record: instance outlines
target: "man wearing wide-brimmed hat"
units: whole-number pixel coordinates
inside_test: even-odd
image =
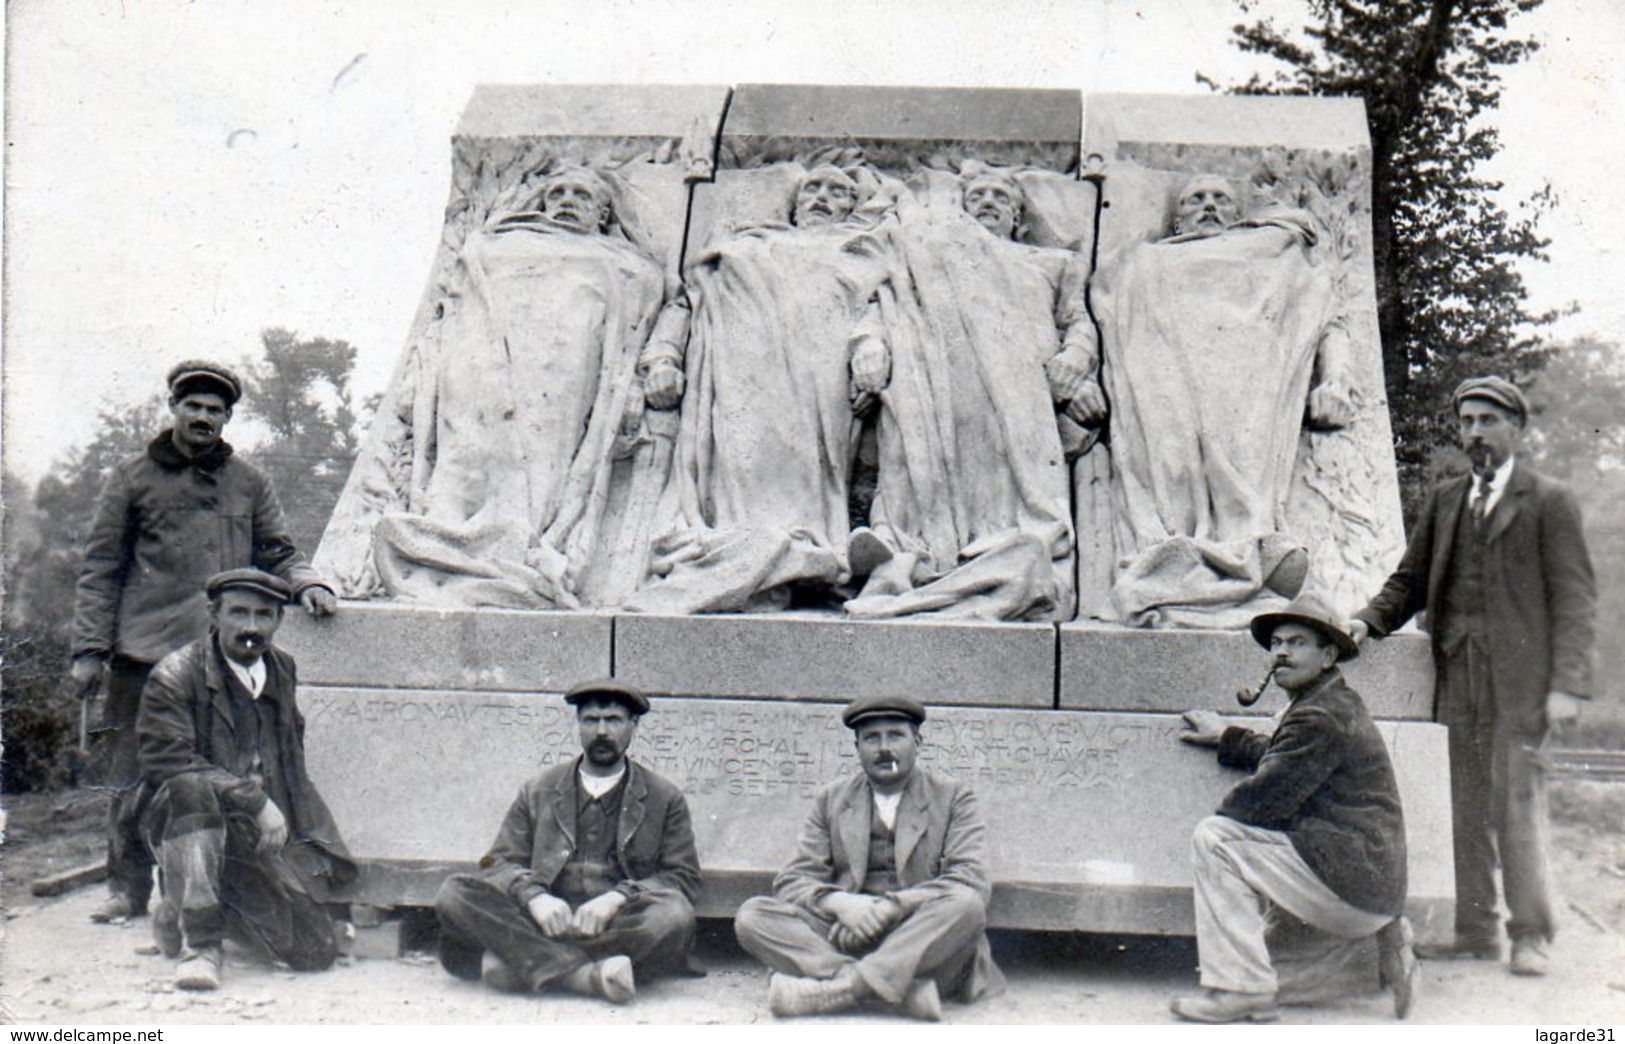
[[[436,900],[442,965],[457,978],[479,979],[504,992],[539,993],[559,988],[621,1004],[634,1000],[636,981],[654,973],[699,974],[690,962],[695,933],[694,905],[702,883],[687,801],[673,784],[626,756],[641,718],[651,705],[639,689],[607,678],[575,685],[563,698],[575,711],[583,754],[528,781],[514,801],[489,852],[480,860],[478,872],[454,875],[445,882]]]
[[[861,772],[820,790],[793,859],[776,877],[772,895],[751,898],[736,912],[735,932],[743,948],[773,969],[768,1002],[774,1015],[808,1015],[841,1011],[870,1002],[930,1022],[941,1018],[941,995],[968,1002],[999,992],[1005,980],[992,959],[984,929],[991,886],[985,862],[985,828],[970,787],[916,766],[926,707],[906,695],[876,695],[857,698],[843,711],[842,722],[852,729]]]
[[[313,615],[324,616],[336,609],[336,598],[293,543],[269,478],[236,455],[221,436],[244,389],[232,369],[210,361],[188,360],[175,365],[166,376],[173,425],[157,435],[142,452],[115,464],[103,488],[84,543],[84,558],[76,591],[71,685],[81,700],[93,697],[105,678],[106,703],[97,736],[100,784],[113,791],[108,834],[109,900],[92,914],[93,921],[106,922],[146,914],[153,873],[138,835],[136,722],[143,688],[156,661],[203,635],[206,629],[205,582],[219,571],[251,566],[275,574],[291,586],[295,598]]]
[[[1355,638],[1384,637],[1425,609],[1436,668],[1436,717],[1449,728],[1456,905],[1454,939],[1420,949],[1426,957],[1498,960],[1501,950],[1495,871],[1499,862],[1512,944],[1510,971],[1518,975],[1543,975],[1555,926],[1549,864],[1545,756],[1549,728],[1571,724],[1591,690],[1596,587],[1577,502],[1567,486],[1535,472],[1516,452],[1528,420],[1528,403],[1515,383],[1491,375],[1460,383],[1452,397],[1460,441],[1472,464],[1471,474],[1445,480],[1433,490],[1414,527],[1401,563],[1353,624]]]
[[[334,962],[340,942],[327,904],[337,900],[356,872],[330,812],[307,773],[303,746],[304,724],[295,699],[296,675],[293,657],[272,643],[293,590],[282,578],[251,567],[223,571],[206,582],[209,634],[168,655],[154,667],[143,695],[138,727],[145,810],[140,827],[160,870],[163,895],[153,912],[155,938],[165,955],[180,958],[174,984],[183,989],[210,990],[220,986],[226,935],[258,948],[296,971],[323,970]]]
[[[1351,941],[1377,934],[1384,980],[1393,988],[1395,1014],[1404,1019],[1412,1005],[1417,973],[1409,923],[1403,916],[1407,888],[1405,830],[1396,777],[1385,746],[1360,697],[1345,684],[1337,664],[1358,654],[1356,645],[1337,615],[1318,597],[1304,594],[1280,611],[1261,614],[1250,622],[1254,639],[1271,652],[1274,682],[1287,692],[1291,702],[1271,735],[1225,723],[1213,711],[1187,711],[1184,742],[1217,748],[1219,764],[1251,771],[1224,799],[1217,812],[1197,825],[1192,844],[1197,933],[1203,994],[1174,999],[1171,1010],[1181,1018],[1202,1022],[1267,1021],[1277,1017],[1277,976],[1266,942],[1266,908],[1271,904],[1326,933]]]

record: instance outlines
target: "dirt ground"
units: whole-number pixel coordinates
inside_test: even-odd
[[[91,794],[67,793],[7,798],[8,825],[0,865],[0,1021],[53,1025],[229,1023],[256,1024],[411,1023],[753,1024],[774,1021],[765,1008],[767,974],[734,945],[727,922],[703,922],[700,952],[708,977],[641,984],[636,1002],[622,1008],[568,995],[517,998],[451,979],[426,953],[409,950],[402,956],[357,956],[323,974],[295,975],[228,949],[224,987],[212,995],[177,992],[170,986],[172,963],[152,953],[148,919],[119,926],[93,926],[87,916],[103,897],[102,886],[87,886],[60,897],[41,899],[28,895],[28,882],[43,874],[88,862],[98,853],[101,804]],[[1557,826],[1554,867],[1565,908],[1551,976],[1544,979],[1513,979],[1503,963],[1427,963],[1412,1023],[1590,1025],[1625,1023],[1625,836],[1616,825],[1570,823]],[[1196,950],[1192,940],[1012,932],[993,934],[994,953],[1010,979],[1006,994],[973,1006],[946,1005],[946,1022],[965,1024],[1167,1024],[1169,997],[1195,989]],[[1387,995],[1366,995],[1312,1008],[1289,1008],[1282,1021],[1293,1024],[1386,1024],[1393,1020]],[[896,1018],[881,1012],[829,1017],[832,1024],[878,1023]],[[362,950],[393,938],[387,929],[362,940]]]

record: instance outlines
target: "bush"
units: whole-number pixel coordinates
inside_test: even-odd
[[[69,757],[77,742],[79,704],[65,686],[68,657],[66,640],[56,635],[38,637],[7,632],[0,636],[0,686],[5,694],[0,706],[0,739],[5,744],[0,755],[0,789],[9,794],[61,787],[68,779]]]

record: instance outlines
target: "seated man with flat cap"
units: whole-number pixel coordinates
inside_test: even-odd
[[[626,756],[640,720],[651,704],[641,691],[610,679],[577,684],[563,699],[575,708],[583,756],[547,770],[521,787],[477,873],[456,874],[445,882],[435,902],[441,929],[441,963],[453,975],[509,992],[535,993],[556,987],[622,1004],[633,1000],[636,978],[663,972],[689,974],[695,927],[693,904],[700,890],[700,871],[687,801],[674,785]]]
[[[847,706],[841,720],[852,729],[862,773],[820,790],[793,860],[775,878],[773,895],[751,898],[736,912],[735,929],[741,946],[772,969],[768,1004],[777,1016],[829,1013],[872,1002],[930,1022],[941,1018],[941,994],[969,1002],[1002,990],[1003,976],[992,960],[984,929],[991,886],[985,863],[985,827],[971,788],[916,766],[925,707],[909,697],[862,697]]]
[[[304,724],[295,700],[295,660],[271,642],[295,593],[286,580],[254,568],[239,568],[216,574],[206,583],[210,633],[168,654],[154,666],[141,695],[137,731],[146,800],[141,832],[159,868],[161,899],[154,912],[154,937],[165,956],[181,957],[174,984],[183,989],[215,989],[221,984],[222,942],[228,933],[297,971],[323,970],[333,964],[339,947],[328,906],[334,890],[354,880],[355,870],[329,811],[306,772],[303,746]]]
[[[1216,813],[1197,824],[1192,843],[1197,934],[1202,994],[1174,999],[1171,1011],[1180,1018],[1201,1022],[1269,1021],[1277,1017],[1277,971],[1266,943],[1267,918],[1280,909],[1324,933],[1351,941],[1377,935],[1382,979],[1392,988],[1395,1014],[1402,1019],[1409,1013],[1418,978],[1410,925],[1403,913],[1407,892],[1405,827],[1397,782],[1386,747],[1358,694],[1345,683],[1336,664],[1357,655],[1357,645],[1335,613],[1315,595],[1302,595],[1282,611],[1259,614],[1250,623],[1255,640],[1271,652],[1273,681],[1288,693],[1291,702],[1271,735],[1227,724],[1214,712],[1195,709],[1183,715],[1190,729],[1179,736],[1184,742],[1217,748],[1219,764],[1251,771],[1224,799]]]

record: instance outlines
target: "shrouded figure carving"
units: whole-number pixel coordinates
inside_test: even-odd
[[[1282,522],[1305,415],[1318,428],[1342,427],[1353,419],[1348,390],[1348,340],[1327,268],[1311,254],[1319,233],[1315,219],[1303,210],[1271,209],[1243,219],[1234,191],[1225,179],[1204,174],[1189,181],[1179,194],[1174,234],[1158,242],[1135,244],[1103,266],[1092,285],[1091,300],[1104,337],[1104,370],[1112,414],[1113,496],[1117,565],[1112,599],[1125,622],[1241,626],[1254,609],[1239,608],[1262,597],[1294,596],[1302,583],[1308,555]]]
[[[442,316],[413,350],[397,386],[396,409],[411,431],[406,504],[388,504],[373,531],[371,550],[377,585],[394,597],[456,605],[559,609],[599,603],[611,568],[601,547],[614,460],[629,456],[641,434],[645,408],[673,407],[681,394],[682,376],[674,360],[639,359],[664,302],[664,279],[660,265],[619,231],[609,183],[595,171],[580,167],[561,170],[545,180],[530,209],[499,214],[468,237],[457,258]],[[365,458],[357,467],[380,467]]]
[[[794,585],[816,594],[850,579],[848,495],[855,417],[886,384],[890,362],[876,302],[877,290],[893,272],[883,196],[864,203],[859,180],[837,167],[822,164],[805,174],[797,184],[788,224],[775,222],[748,227],[699,255],[688,271],[686,296],[669,304],[654,353],[675,358],[686,352],[687,390],[654,559],[655,579],[627,605],[637,612],[771,611],[789,606]]]
[[[890,616],[921,612],[994,619],[1070,617],[1073,600],[1073,544],[1067,467],[1057,421],[1074,449],[1084,446],[1104,416],[1094,339],[1084,301],[1086,265],[1073,251],[1031,246],[1016,240],[1025,202],[1020,184],[1008,174],[979,166],[965,173],[961,209],[934,221],[910,199],[901,200],[896,238],[907,268],[909,293],[900,299],[880,295],[892,334],[893,368],[879,423],[880,475],[871,517],[873,532],[854,536],[854,558],[878,545],[883,560],[847,611],[856,616]]]

